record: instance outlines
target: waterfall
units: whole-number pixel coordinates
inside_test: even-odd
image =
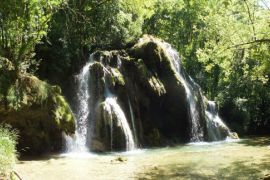
[[[227,131],[227,134],[231,134],[231,133],[227,127],[221,119],[218,114],[217,109],[216,111],[216,106],[214,101],[208,101],[207,107],[205,113],[206,114],[207,126],[208,135],[210,139],[210,140],[214,141],[221,140],[222,138],[222,133],[224,133],[220,130]]]
[[[89,108],[89,101],[90,97],[89,82],[90,76],[89,69],[92,63],[93,63],[92,58],[92,56],[90,56],[90,60],[82,69],[78,75],[76,75],[76,80],[78,83],[76,96],[78,101],[78,103],[77,107],[75,111],[76,127],[75,135],[72,138],[68,137],[67,140],[67,151],[70,152],[87,152],[90,150],[89,149],[86,144],[88,143],[87,135],[87,131],[89,122],[88,123],[90,109]]]
[[[189,107],[188,106],[191,126],[191,139],[190,139],[192,142],[201,141],[203,140],[203,131],[201,127],[200,126],[199,120],[200,118],[198,109],[196,106],[196,104],[194,92],[192,84],[189,83],[188,80],[193,81],[191,78],[191,77],[188,76],[189,80],[184,73],[181,69],[180,58],[176,50],[173,49],[170,44],[164,42],[159,44],[166,50],[166,52],[171,59],[174,67],[178,74],[181,82],[183,85],[185,89],[187,99]]]
[[[133,132],[135,139],[136,145],[138,142],[138,140],[136,127],[134,117],[133,109],[129,98],[128,101],[129,107],[131,119]]]
[[[155,106],[150,107],[143,105],[149,100],[150,102],[152,97],[147,97],[147,88],[143,89],[148,80],[142,79],[138,80],[137,73],[141,71],[136,63],[144,63],[144,61],[136,61],[136,58],[125,58],[128,54],[124,52],[112,51],[106,51],[102,52],[98,51],[90,56],[90,62],[85,65],[76,77],[78,87],[76,93],[78,103],[74,112],[76,120],[76,132],[73,138],[68,138],[68,151],[77,152],[87,152],[91,149],[92,151],[99,152],[119,150],[132,150],[136,148],[138,143],[137,130],[143,130],[144,126],[151,130],[150,120],[157,118],[157,122],[161,123],[159,133],[163,133],[163,119],[151,115],[154,113],[160,113]],[[172,126],[177,125],[174,130],[175,138],[178,139],[178,129],[183,130],[179,132],[180,136],[179,141],[184,136],[184,141],[189,140],[185,137],[190,137],[190,142],[196,142],[206,140],[216,141],[224,139],[232,134],[227,126],[223,123],[216,110],[215,103],[211,101],[207,101],[207,108],[199,85],[186,73],[181,65],[179,54],[170,44],[157,40],[153,42],[158,44],[166,55],[166,62],[165,67],[172,73],[176,75],[168,79],[175,82],[176,88],[174,89],[167,88],[169,93],[180,93],[176,95],[179,100],[178,107],[169,112],[173,113],[173,121]],[[138,105],[143,107],[136,107],[136,112],[143,114],[139,125],[145,125],[137,129],[132,104],[133,104],[128,92],[130,87],[128,85],[130,80],[134,81],[138,92],[138,96],[142,94],[142,99],[138,98]],[[173,97],[156,97],[161,101],[167,103],[164,99],[168,98],[168,102],[175,101]],[[167,71],[161,71],[162,76],[166,75]],[[159,79],[161,75],[157,73],[155,78]],[[148,72],[147,66],[142,73]],[[148,140],[144,135],[139,139],[144,138]],[[182,111],[177,113],[179,107]],[[170,62],[169,67],[167,62],[169,59]],[[133,78],[125,78],[130,75]],[[187,107],[184,110],[181,106]],[[189,128],[189,132],[186,132],[187,128]],[[234,133],[234,138],[238,135]],[[160,63],[162,59],[158,59]],[[165,106],[161,106],[168,110]],[[177,122],[179,120],[184,122]],[[182,127],[188,125],[189,127]]]
[[[109,113],[109,115],[111,126],[111,148],[113,145],[113,120],[116,120],[117,120],[117,125],[119,125],[123,131],[125,136],[126,142],[126,150],[131,150],[135,149],[135,144],[131,129],[130,128],[127,120],[123,111],[117,102],[117,98],[114,96],[107,96],[105,102],[105,110],[108,115]],[[117,117],[114,119],[113,117],[114,114]]]
[[[121,128],[124,133],[126,144],[126,150],[128,151],[133,150],[137,147],[134,140],[133,135],[126,117],[124,112],[120,106],[117,101],[117,97],[111,93],[108,87],[108,84],[105,77],[105,93],[104,91],[105,97],[105,105],[104,109],[108,115],[107,117],[109,118],[110,126],[111,146],[111,150],[113,150],[113,134],[114,132],[113,127],[114,123],[113,120],[117,120],[116,124],[121,127]],[[103,63],[102,63],[104,67],[103,68],[105,74],[109,75],[110,74],[110,70],[108,66],[105,67]],[[122,64],[121,60],[118,55],[117,58],[117,68],[120,69]],[[135,128],[134,124],[133,113],[131,117],[133,128]],[[129,106],[131,109],[130,101],[127,102],[129,102]],[[116,117],[114,119],[113,115],[114,116]],[[136,138],[136,133],[135,136]]]
[[[91,115],[90,119],[90,112],[94,112],[97,107],[99,106],[100,102],[90,103],[90,98],[97,99],[104,103],[104,113],[106,113],[105,120],[110,126],[109,132],[110,136],[110,146],[106,150],[110,149],[112,152],[114,141],[118,140],[113,140],[114,134],[114,125],[121,128],[121,130],[123,133],[123,137],[125,138],[126,150],[131,150],[135,149],[136,145],[134,140],[133,135],[127,120],[125,114],[121,108],[117,101],[117,96],[113,95],[110,91],[107,83],[105,78],[103,82],[105,87],[104,92],[104,96],[96,97],[95,93],[90,90],[90,82],[97,78],[95,74],[91,76],[92,73],[90,73],[95,63],[99,62],[103,68],[104,77],[110,76],[111,70],[109,66],[108,67],[104,65],[103,58],[98,59],[94,59],[94,53],[90,57],[90,62],[85,65],[80,72],[76,77],[76,80],[78,83],[76,94],[77,99],[78,103],[76,108],[74,111],[76,122],[76,129],[74,137],[66,137],[67,152],[88,152],[92,147],[92,139],[96,137],[96,132],[101,132],[95,128],[97,128],[95,123],[97,117]],[[120,68],[121,66],[121,59],[117,57],[117,67]],[[131,121],[134,123],[133,114],[131,116]],[[95,86],[97,84],[92,84]],[[104,142],[100,141],[102,143],[106,143]],[[135,128],[134,124],[133,128]],[[132,111],[132,109],[129,110]]]
[[[167,54],[171,58],[173,66],[178,73],[180,80],[184,87],[186,95],[188,101],[189,117],[191,125],[191,137],[190,142],[196,142],[204,140],[204,134],[203,129],[200,123],[200,112],[199,105],[196,99],[196,91],[198,92],[198,96],[203,100],[203,96],[199,85],[195,83],[193,79],[184,72],[181,66],[180,58],[176,50],[173,49],[170,44],[163,42],[159,44],[165,49]],[[202,110],[204,108],[206,119],[206,124],[208,139],[212,141],[222,140],[228,136],[235,136],[230,131],[228,127],[227,127],[219,116],[216,109],[214,101],[206,101],[209,103],[206,109],[203,104]]]

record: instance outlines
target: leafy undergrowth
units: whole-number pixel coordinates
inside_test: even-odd
[[[17,159],[16,146],[17,133],[8,126],[6,125],[0,125],[0,179],[7,179],[11,176],[13,169],[14,166]]]

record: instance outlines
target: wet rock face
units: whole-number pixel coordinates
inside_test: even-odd
[[[90,68],[92,83],[91,88],[95,104],[90,107],[95,107],[94,123],[94,132],[91,138],[91,147],[94,151],[121,150],[125,150],[125,139],[123,131],[117,124],[116,116],[110,119],[104,111],[105,92],[105,85],[113,95],[117,96],[117,100],[129,122],[130,128],[132,125],[130,111],[128,101],[130,102],[134,116],[135,124],[137,131],[132,133],[137,134],[139,145],[144,146],[159,146],[182,142],[187,142],[189,139],[189,128],[187,98],[186,100],[185,90],[176,72],[173,67],[172,63],[160,45],[154,41],[147,38],[145,42],[137,44],[126,52],[122,51],[102,51],[96,52],[93,56],[94,63]],[[114,142],[112,147],[111,142],[110,128],[113,126],[114,131],[113,138]]]
[[[90,117],[93,121],[89,122],[91,127],[95,127],[89,132],[90,146],[92,151],[99,152],[109,151],[116,150],[125,150],[125,144],[126,140],[123,131],[118,123],[118,118],[116,114],[106,102],[106,95],[110,89],[116,90],[119,77],[118,76],[120,73],[115,74],[115,71],[119,71],[112,67],[107,65],[113,62],[110,61],[110,57],[107,57],[108,54],[105,52],[104,54],[100,53],[100,56],[95,57],[97,61],[94,62],[89,69],[90,73],[90,90],[91,94],[90,103]]]
[[[153,135],[159,137],[160,145],[171,143],[184,142],[189,140],[189,129],[187,101],[183,85],[177,75],[177,73],[173,67],[171,60],[166,54],[165,51],[157,42],[147,38],[146,41],[136,45],[131,49],[130,54],[137,59],[142,59],[142,61],[134,61],[136,74],[140,74],[142,78],[136,81],[136,76],[133,80],[137,83],[138,91],[142,95],[138,97],[138,106],[142,115],[141,118],[141,122],[144,129],[144,140],[147,145],[156,145],[157,141],[152,144]],[[135,73],[131,71],[128,73]]]
[[[0,104],[0,122],[9,124],[14,128],[18,130],[19,135],[18,150],[24,153],[30,153],[35,154],[48,151],[56,151],[62,149],[62,133],[73,134],[75,130],[75,122],[69,106],[63,96],[61,96],[61,89],[56,86],[52,86],[40,80],[33,76],[20,76],[16,82],[10,86],[7,98],[9,103],[7,108],[2,104]]]
[[[95,130],[94,135],[91,142],[91,150],[97,152],[112,151],[116,151],[125,150],[126,148],[126,142],[127,140],[121,126],[120,126],[116,112],[113,111],[109,105],[102,101],[96,111],[96,115]]]
[[[224,123],[219,116],[217,111],[215,102],[207,100],[205,97],[203,101],[205,105],[206,123],[207,121],[206,126],[208,134],[206,135],[208,135],[206,140],[209,141],[217,141],[224,140],[228,138],[233,139],[239,139],[238,134],[234,132],[231,132],[230,130]]]
[[[98,51],[91,55],[91,64],[89,67],[90,98],[89,103],[90,114],[88,120],[88,126],[93,128],[89,132],[87,140],[89,144],[90,150],[99,152],[106,151],[120,151],[127,150],[129,146],[134,148],[134,144],[144,147],[163,146],[192,141],[194,132],[198,134],[198,140],[213,140],[209,138],[209,128],[215,127],[220,135],[219,140],[230,135],[230,132],[226,125],[215,123],[213,117],[206,118],[206,103],[204,99],[199,86],[181,69],[177,66],[180,60],[177,53],[167,44],[161,40],[150,36],[144,36],[139,42],[129,49],[116,51]],[[192,131],[194,126],[191,121],[191,112],[196,114],[196,118],[195,131]],[[108,98],[113,98],[114,101],[108,104]],[[217,132],[211,131],[214,138]],[[124,126],[126,121],[129,127]],[[191,111],[195,108],[197,112]],[[193,104],[191,105],[191,95]]]
[[[89,82],[90,84],[90,97],[89,102],[90,110],[90,114],[88,119],[89,127],[94,127],[88,130],[88,135],[87,139],[89,140],[88,144],[91,148],[91,150],[97,152],[126,150],[126,146],[128,140],[125,133],[124,134],[124,129],[121,123],[126,118],[124,112],[125,106],[120,102],[121,95],[126,96],[125,89],[125,81],[123,77],[122,73],[120,73],[120,60],[115,52],[97,52],[94,56],[94,61],[89,68],[90,74]],[[116,105],[122,108],[119,116],[119,109],[118,107],[118,112],[112,104],[108,104],[108,96],[118,95],[119,98],[115,97],[114,103],[120,103]]]

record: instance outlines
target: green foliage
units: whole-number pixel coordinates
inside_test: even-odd
[[[209,84],[208,90],[212,96],[217,96],[221,107],[226,107],[226,104],[232,104],[231,109],[236,112],[230,115],[233,115],[227,119],[232,122],[239,121],[248,121],[248,125],[249,131],[253,133],[258,132],[265,133],[269,132],[270,122],[269,116],[270,110],[266,105],[270,103],[269,88],[269,78],[270,70],[269,61],[270,37],[268,21],[270,17],[269,11],[258,5],[258,1],[252,0],[239,1],[235,0],[233,1],[213,1],[209,9],[209,15],[203,19],[206,27],[202,33],[206,40],[203,48],[197,49],[198,60],[203,63],[203,67],[208,74],[217,79],[216,84]],[[238,102],[239,98],[246,102],[241,108]],[[232,117],[243,113],[243,117]],[[245,107],[246,111],[241,110]],[[226,114],[226,110],[222,113]]]
[[[43,59],[40,65],[39,74],[42,78],[48,79],[52,82],[57,83],[62,82],[62,78],[66,78],[66,74],[72,74],[78,71],[85,62],[88,61],[89,54],[89,50],[92,51],[95,49],[113,49],[123,47],[126,43],[137,39],[142,33],[142,26],[145,18],[150,16],[153,13],[152,8],[154,1],[150,0],[128,0],[124,1],[120,0],[109,0],[101,1],[97,0],[80,2],[76,0],[70,0],[67,6],[54,15],[50,24],[50,31],[47,38],[43,40],[44,44],[38,45],[36,51],[37,55],[37,59]]]
[[[38,104],[44,104],[52,90],[53,89],[48,83],[41,81],[37,78],[33,76],[29,77],[30,76],[20,76],[14,83],[10,85],[8,90],[7,97],[7,104],[9,108],[18,110],[26,106],[30,107],[31,105]]]
[[[204,24],[202,20],[201,21],[201,16],[207,13],[205,9],[206,2],[202,0],[191,1],[177,0],[168,0],[164,1],[160,1],[156,2],[154,15],[147,19],[144,26],[144,32],[150,34],[157,36],[169,42],[178,49],[181,56],[186,69],[194,78],[199,79],[199,72],[201,68],[201,64],[198,60],[196,53],[197,49],[203,46],[204,38],[200,33],[200,29],[204,28]]]
[[[16,145],[17,134],[16,131],[12,130],[11,129],[9,126],[5,125],[0,125],[0,179],[1,177],[1,176],[5,176],[9,175],[12,171],[15,164],[17,155],[15,147]]]
[[[269,61],[270,51],[270,34],[269,23],[270,13],[267,4],[262,7],[262,1],[254,0],[217,0],[203,1],[167,0],[157,2],[154,9],[154,14],[144,23],[144,31],[162,38],[173,44],[179,51],[186,70],[201,86],[209,98],[218,100],[221,109],[221,113],[230,124],[234,124],[236,130],[240,128],[242,132],[259,133],[269,133],[270,125],[270,110],[269,106],[270,98],[269,94],[270,86],[269,78],[270,72],[270,65]],[[239,100],[246,103],[239,103]]]
[[[15,68],[16,73],[26,72],[30,65],[35,64],[35,61],[32,59],[34,55],[33,51],[36,44],[40,42],[41,38],[47,34],[48,24],[53,14],[63,1],[59,0],[53,0],[49,1],[45,0],[15,0],[11,1],[5,1],[1,2],[0,9],[0,55],[10,60]]]
[[[167,41],[177,48],[182,59],[182,63],[186,70],[201,86],[209,98],[218,100],[221,109],[221,113],[229,123],[245,127],[240,131],[258,132],[269,132],[270,124],[270,110],[269,106],[270,100],[270,84],[269,80],[270,72],[270,36],[269,21],[270,17],[269,4],[261,0],[129,0],[94,0],[84,1],[70,0],[66,1],[56,0],[15,0],[1,2],[0,7],[0,104],[16,106],[16,100],[21,96],[20,103],[26,100],[18,92],[19,87],[18,74],[28,72],[33,73],[41,60],[38,73],[40,78],[47,79],[51,82],[63,85],[64,80],[69,75],[76,73],[89,58],[89,53],[97,49],[114,49],[125,48],[128,43],[134,41],[144,33],[152,34]]]
[[[12,1],[2,1],[0,7],[0,96],[1,104],[4,103],[5,107],[9,106],[8,102],[12,102],[14,107],[17,106],[14,104],[22,102],[17,100],[24,97],[19,95],[18,87],[11,87],[12,85],[17,84],[16,86],[20,86],[18,80],[19,74],[24,74],[27,72],[34,72],[38,64],[38,61],[34,60],[34,49],[35,47],[47,33],[48,29],[48,24],[52,16],[64,1],[58,0],[49,1],[43,0],[16,0]]]

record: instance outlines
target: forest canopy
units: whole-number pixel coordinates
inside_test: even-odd
[[[14,83],[20,74],[33,74],[44,80],[62,86],[65,78],[74,74],[87,62],[90,53],[99,49],[124,49],[144,34],[150,34],[163,39],[172,44],[178,51],[182,59],[182,63],[187,72],[197,81],[208,98],[217,101],[219,106],[221,115],[227,123],[231,125],[232,129],[240,133],[248,134],[270,133],[270,84],[269,80],[270,70],[270,2],[266,0],[90,0],[14,0],[1,2],[0,7],[0,100],[7,105],[10,84]]]

